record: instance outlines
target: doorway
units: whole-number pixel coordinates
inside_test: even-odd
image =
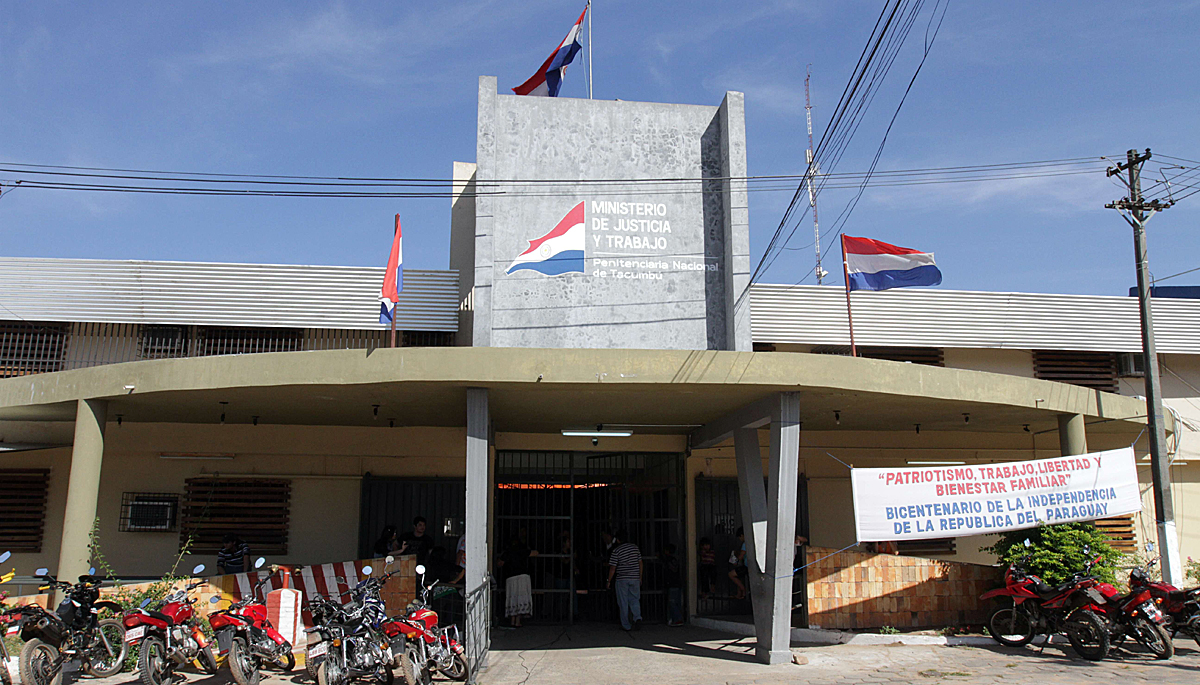
[[[616,602],[606,589],[607,561],[603,533],[625,529],[642,554],[645,571],[641,591],[642,614],[646,621],[665,621],[667,612],[663,569],[657,556],[666,544],[675,544],[678,555],[683,548],[683,456],[678,453],[501,451],[496,456],[495,551],[498,555],[514,539],[539,553],[530,560],[534,621],[549,623],[572,623],[578,620],[616,620]],[[503,615],[504,587],[502,570],[498,570],[497,613]]]

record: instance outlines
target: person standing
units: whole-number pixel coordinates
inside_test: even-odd
[[[640,629],[642,619],[640,603],[640,587],[644,569],[640,549],[634,544],[627,541],[627,532],[623,529],[614,534],[614,544],[609,560],[608,588],[615,588],[620,620],[622,628],[627,631]]]
[[[532,550],[518,537],[512,537],[508,547],[502,554],[497,563],[505,578],[505,616],[510,619],[510,625],[514,628],[521,627],[523,617],[532,615],[532,595],[529,557],[538,555],[537,550]]]
[[[728,561],[731,567],[728,573],[729,578],[738,589],[734,599],[739,600],[745,599],[748,594],[744,583],[748,576],[748,569],[746,565],[746,545],[744,535],[744,528],[740,527],[736,530],[736,535],[739,545],[731,554]]]
[[[219,574],[237,574],[247,571],[250,567],[250,550],[248,544],[235,534],[230,533],[224,536],[222,548],[217,553],[217,568]]]
[[[663,566],[663,580],[667,595],[668,621],[668,626],[674,627],[683,626],[683,598],[682,579],[680,559],[676,555],[676,547],[673,543],[669,543],[664,546],[660,555],[660,561]]]
[[[398,537],[401,547],[399,554],[416,554],[417,562],[423,564],[427,558],[434,545],[433,537],[426,533],[427,524],[424,517],[418,516],[413,519],[413,530]]]

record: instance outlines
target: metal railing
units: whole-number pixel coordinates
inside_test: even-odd
[[[470,670],[469,683],[477,683],[480,671],[487,666],[493,617],[492,612],[492,597],[494,590],[494,580],[489,574],[479,586],[467,592],[465,598],[466,609],[465,624],[465,648]]]
[[[274,352],[346,349],[373,349],[389,345],[389,331],[365,329],[266,328],[214,326],[0,321],[0,378],[12,377],[135,361]],[[449,346],[454,344],[454,333],[434,331],[397,331],[400,346]]]

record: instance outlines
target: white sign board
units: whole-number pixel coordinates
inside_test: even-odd
[[[1133,448],[1128,448],[1059,458],[1008,463],[916,468],[854,468],[851,474],[857,538],[859,542],[911,540],[979,535],[1060,523],[1091,520],[1138,512],[1142,508]]]

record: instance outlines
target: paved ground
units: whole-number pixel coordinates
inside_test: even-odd
[[[1076,658],[1068,645],[1051,645],[1042,650],[1034,648],[915,646],[794,646],[793,651],[806,665],[765,666],[753,660],[753,641],[700,629],[651,626],[630,635],[606,624],[571,628],[526,627],[516,631],[497,631],[494,638],[491,665],[480,681],[485,685],[692,685],[696,684],[765,685],[792,683],[810,685],[880,685],[916,683],[938,685],[961,683],[1003,684],[1041,682],[1059,685],[1150,682],[1163,685],[1193,685],[1200,680],[1200,649],[1191,641],[1177,640],[1177,656],[1171,661],[1156,661],[1143,651],[1116,651],[1107,661],[1095,663]],[[262,679],[262,685],[297,685],[308,682],[302,668],[286,675],[275,673]],[[228,670],[213,677],[187,673],[187,685],[228,685]],[[80,679],[80,685],[134,685],[138,680],[126,672],[106,680]]]

